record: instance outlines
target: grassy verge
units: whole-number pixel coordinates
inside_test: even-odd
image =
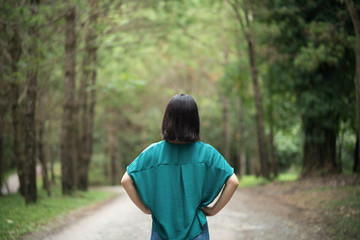
[[[356,176],[352,175],[336,175],[324,177],[312,177],[301,179],[297,181],[292,181],[297,179],[297,174],[289,174],[280,175],[277,180],[271,183],[263,179],[256,179],[255,177],[249,176],[239,182],[244,186],[256,187],[257,191],[266,194],[267,197],[273,197],[290,206],[295,206],[302,210],[296,218],[311,226],[319,226],[322,232],[331,239],[337,239],[341,240],[348,239],[360,239],[360,185],[356,181]]]
[[[0,238],[5,240],[16,239],[25,234],[39,230],[41,227],[54,220],[63,217],[72,210],[85,206],[100,202],[114,195],[113,193],[97,190],[92,190],[88,192],[77,192],[72,196],[62,196],[61,191],[59,186],[52,186],[52,196],[47,198],[45,191],[41,189],[38,189],[38,203],[26,206],[23,198],[18,194],[16,194],[0,197]]]
[[[326,205],[330,216],[332,220],[332,227],[329,233],[336,239],[360,239],[360,186],[346,186],[336,190],[336,198],[330,199]]]
[[[239,187],[254,187],[268,184],[272,182],[272,180],[269,180],[262,177],[257,177],[254,175],[245,175],[247,176],[242,176],[239,180]],[[278,182],[284,182],[295,181],[298,177],[298,173],[288,172],[290,173],[282,173],[273,181]]]

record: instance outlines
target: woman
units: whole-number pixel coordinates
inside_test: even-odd
[[[151,214],[153,221],[151,240],[163,239],[180,240],[194,239],[198,240],[209,239],[209,235],[206,216],[214,216],[227,204],[238,186],[238,180],[232,169],[219,152],[211,146],[200,141],[200,124],[197,104],[191,96],[184,94],[178,94],[171,99],[166,109],[162,124],[162,141],[154,143],[147,148],[128,166],[127,171],[124,175],[121,182],[130,198],[138,208],[147,214]],[[225,184],[225,186],[219,198],[213,206],[208,206],[216,197]]]

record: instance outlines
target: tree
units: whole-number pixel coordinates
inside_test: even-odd
[[[38,158],[40,162],[42,171],[43,187],[46,191],[49,197],[51,194],[49,177],[48,179],[48,173],[46,149],[46,145],[45,138],[46,134],[45,129],[45,116],[44,109],[46,109],[44,101],[45,97],[43,92],[42,94],[39,94],[38,103],[38,108],[36,120],[37,120],[38,135],[37,140],[37,144]]]
[[[81,113],[81,118],[82,127],[78,142],[78,154],[77,185],[78,189],[86,191],[88,187],[88,175],[89,167],[92,151],[92,144],[93,140],[92,136],[93,130],[94,113],[95,103],[95,85],[97,73],[96,70],[97,51],[96,30],[95,32],[98,15],[97,1],[93,0],[89,0],[88,5],[90,10],[89,23],[85,39],[85,51],[82,66],[82,74],[79,91],[79,106]],[[78,124],[79,128],[80,128],[81,124]]]
[[[21,42],[18,28],[14,28],[10,46],[11,66],[11,75],[14,77],[11,82],[11,92],[12,118],[14,146],[14,153],[16,161],[17,171],[19,177],[20,185],[20,193],[25,196],[25,184],[24,165],[25,159],[24,140],[23,111],[23,106],[21,105],[22,99],[20,99],[20,81],[17,76],[18,68],[18,62],[22,53]]]
[[[118,149],[117,137],[118,133],[118,125],[117,118],[119,114],[118,113],[116,109],[112,107],[109,107],[107,112],[108,112],[109,119],[108,130],[108,154],[110,161],[110,181],[111,185],[115,185],[119,183],[120,177],[119,171],[118,154],[119,150]]]
[[[222,148],[224,149],[223,152],[224,157],[229,161],[230,159],[231,135],[230,110],[230,102],[227,95],[220,92],[220,96],[222,104],[223,125],[223,144]],[[225,43],[224,46],[224,68],[228,67],[229,61],[229,49],[227,45],[229,44]]]
[[[36,150],[36,139],[35,116],[36,103],[37,91],[37,85],[38,63],[37,45],[38,31],[37,21],[34,21],[34,25],[29,27],[29,33],[31,40],[30,45],[28,50],[29,54],[33,59],[30,64],[27,74],[26,100],[25,103],[25,117],[24,121],[25,127],[25,162],[24,166],[25,176],[25,199],[26,203],[36,202],[37,198],[36,177],[36,160],[35,156]],[[30,3],[31,18],[35,18],[38,11],[39,0],[31,0]]]
[[[255,14],[250,2],[248,1],[244,1],[243,14],[244,12],[245,17],[242,16],[240,12],[240,4],[237,0],[233,1],[228,1],[234,12],[236,19],[240,25],[242,32],[246,39],[248,46],[248,54],[251,71],[252,80],[253,84],[254,97],[256,109],[257,138],[258,144],[259,155],[261,167],[261,173],[264,178],[269,178],[269,172],[267,160],[266,145],[265,136],[263,115],[262,106],[262,100],[258,77],[258,69],[256,57],[256,43],[252,32],[251,25],[250,14],[253,19]]]
[[[268,96],[269,102],[268,110],[269,126],[269,134],[268,139],[270,151],[271,166],[272,174],[273,172],[275,179],[278,175],[278,162],[277,158],[276,149],[274,141],[274,118],[273,114],[274,110],[273,92],[272,90],[273,86],[273,82],[271,77],[268,82],[267,86],[269,93],[269,98]]]
[[[0,57],[0,186],[2,186],[3,176],[4,154],[4,143],[5,117],[7,110],[8,112],[8,107],[10,104],[10,102],[8,98],[10,89],[7,83],[5,83],[4,74],[4,68],[5,58],[4,54],[1,54]],[[5,32],[5,30],[3,27],[2,31]],[[0,197],[2,193],[0,190]]]
[[[76,21],[76,10],[74,6],[69,6],[68,10],[65,17],[66,21],[65,26],[66,39],[65,40],[65,87],[62,124],[61,137],[60,141],[61,143],[61,159],[62,181],[62,191],[64,195],[69,195],[73,192],[75,184],[75,161],[76,161],[74,152],[75,144],[75,140],[74,136],[75,130],[74,117],[75,83],[75,79],[76,35],[75,31]]]
[[[1,45],[3,50],[0,53],[0,186],[2,186],[3,180],[3,176],[5,160],[4,152],[5,148],[4,143],[5,137],[5,133],[6,125],[5,127],[6,117],[6,113],[8,112],[9,108],[12,104],[10,96],[11,96],[11,88],[9,82],[9,77],[10,67],[13,63],[13,59],[9,59],[6,53],[8,52],[10,43],[9,38],[9,34],[5,24],[0,24],[0,38],[2,41]],[[2,193],[0,190],[0,197]],[[10,55],[14,57],[14,54]]]
[[[350,14],[354,29],[356,39],[355,52],[355,75],[354,79],[355,87],[356,109],[357,123],[357,138],[355,150],[354,163],[353,171],[360,174],[360,150],[359,152],[360,146],[360,18],[358,13],[359,5],[356,5],[355,1],[346,0],[346,5],[348,10]]]
[[[280,74],[287,74],[287,78],[280,76],[276,77],[276,85],[285,87],[296,96],[298,110],[301,116],[304,136],[302,177],[338,173],[339,169],[336,160],[336,140],[340,119],[345,118],[350,105],[352,94],[349,81],[352,77],[348,70],[352,65],[350,48],[347,42],[350,34],[347,21],[342,18],[344,11],[339,2],[318,0],[306,3],[299,3],[295,1],[290,1],[267,2],[270,13],[267,21],[277,25],[278,29],[271,41],[278,52],[282,57],[282,61],[277,61],[273,67],[280,68]],[[337,26],[340,20],[341,25]]]

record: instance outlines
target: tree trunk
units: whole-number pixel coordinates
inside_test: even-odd
[[[239,172],[240,176],[244,176],[246,173],[246,166],[245,149],[243,143],[243,115],[242,110],[243,106],[242,105],[242,100],[240,95],[239,97],[238,117],[238,136],[237,134],[238,142],[238,163],[239,161],[238,167],[238,174]]]
[[[13,141],[14,139],[14,153],[16,161],[17,170],[18,178],[19,176],[20,187],[20,191],[21,195],[25,196],[25,186],[24,163],[25,159],[24,146],[23,142],[24,144],[23,126],[21,112],[22,114],[22,108],[20,104],[18,104],[19,92],[19,85],[16,83],[12,83],[12,95],[13,99],[12,104],[12,120],[14,136]]]
[[[43,187],[46,191],[49,197],[51,194],[50,187],[50,183],[48,177],[47,163],[46,159],[44,139],[44,132],[45,126],[44,121],[40,122],[39,121],[38,146],[38,150],[39,160],[41,164],[42,170]]]
[[[351,17],[353,24],[356,37],[356,42],[355,51],[356,57],[355,76],[354,80],[355,84],[356,107],[357,125],[357,137],[359,140],[360,136],[360,18],[357,11],[358,7],[359,6],[355,6],[355,1],[347,0],[345,1],[346,5]],[[360,151],[358,151],[357,154],[354,159],[354,166],[356,162],[360,162]],[[354,171],[359,174],[360,174],[360,166],[356,169],[354,168]],[[360,149],[360,141],[357,141],[357,145],[356,148]],[[358,163],[357,166],[359,166],[360,165]]]
[[[230,161],[230,143],[231,139],[230,128],[230,105],[228,97],[224,95],[220,98],[222,98],[222,102],[223,120],[223,152],[224,158],[228,161]]]
[[[37,80],[39,55],[37,53],[38,26],[34,22],[34,25],[30,27],[29,31],[29,35],[31,39],[31,45],[28,50],[29,54],[32,58],[27,75],[26,101],[25,102],[25,117],[24,121],[25,125],[25,150],[26,158],[24,166],[25,178],[25,200],[27,204],[36,202],[37,198],[36,175],[36,138],[35,115],[36,108],[37,90]],[[30,0],[30,8],[32,19],[37,15],[39,0]]]
[[[45,148],[46,150],[46,145],[44,140],[45,124],[43,109],[44,107],[40,97],[37,115],[38,115],[37,119],[38,133],[38,155],[42,170],[43,188],[43,189],[47,191],[48,196],[52,195],[51,194],[50,187],[50,183],[48,177],[47,162],[46,153]]]
[[[237,147],[238,155],[238,173],[241,177],[246,175],[247,166],[246,159],[246,151],[244,146],[243,115],[243,109],[242,94],[240,89],[244,88],[245,85],[243,81],[239,86],[238,89],[238,114],[237,112],[238,118],[238,129],[237,133],[238,149]],[[237,57],[240,64],[242,56],[241,43],[242,39],[240,39],[240,32],[238,29],[236,32],[236,45]],[[239,69],[239,72],[241,72],[242,68],[241,64],[238,65]],[[240,17],[240,14],[236,16]]]
[[[271,169],[274,177],[275,179],[278,175],[279,174],[278,169],[278,162],[276,154],[276,149],[274,141],[273,128],[271,125],[270,128],[269,141],[270,147],[270,151],[271,165]]]
[[[75,7],[71,6],[68,10],[66,17],[65,30],[66,28],[65,61],[65,95],[63,109],[64,109],[62,122],[61,139],[60,138],[61,146],[61,158],[62,180],[62,191],[64,195],[69,195],[73,193],[75,177],[74,173],[75,169],[74,146],[75,142],[74,135],[75,130],[74,121],[75,74],[76,40],[75,28],[76,16]]]
[[[356,141],[356,145],[354,151],[354,160],[353,169],[353,173],[359,173],[360,171],[360,164],[359,151],[360,149],[359,144],[360,146],[359,141],[359,136],[357,136]]]
[[[108,116],[109,114],[110,119],[108,127],[108,147],[110,162],[110,169],[111,185],[116,185],[118,182],[119,176],[118,172],[119,172],[117,161],[118,161],[118,150],[117,137],[118,129],[116,120],[117,118],[116,110],[112,108],[111,107],[108,111]]]
[[[303,167],[301,175],[302,177],[315,176],[323,176],[323,175],[339,173],[338,168],[336,162],[336,135],[337,131],[333,129],[325,128],[319,125],[320,121],[317,119],[312,122],[308,121],[304,123],[305,140],[304,147],[304,154]]]
[[[58,149],[54,147],[53,144],[48,144],[47,147],[47,151],[44,151],[48,153],[47,156],[47,157],[50,161],[49,160],[50,166],[50,172],[51,178],[50,176],[51,182],[51,184],[55,184],[56,182],[56,180],[54,170],[54,163],[57,156],[57,151],[54,149]],[[50,136],[52,129],[52,123],[50,119],[49,120],[49,121],[47,129],[44,131],[46,131],[48,136]]]
[[[91,82],[90,101],[88,115],[88,121],[86,135],[85,137],[86,147],[84,154],[85,154],[84,159],[85,173],[84,177],[85,187],[86,191],[88,187],[88,174],[93,147],[93,133],[94,123],[95,113],[96,95],[96,91],[95,87],[97,75],[96,67],[97,53],[97,49],[93,49],[93,54],[91,54],[92,56],[93,65],[91,77]]]
[[[251,70],[251,74],[252,78],[254,94],[256,110],[257,139],[259,155],[261,168],[261,175],[266,178],[269,178],[269,174],[267,161],[266,146],[264,128],[263,122],[262,103],[261,94],[259,85],[258,80],[258,72],[256,60],[255,44],[251,35],[249,31],[246,34],[247,43],[248,43],[249,58]]]
[[[31,69],[27,76],[27,85],[26,100],[25,123],[25,147],[26,159],[24,167],[25,167],[25,197],[26,203],[36,202],[37,198],[36,179],[36,160],[35,156],[36,150],[36,140],[35,117],[36,101],[37,69],[36,65],[35,69]]]
[[[5,70],[4,64],[5,66],[5,58],[4,53],[0,53],[0,186],[2,186],[3,178],[3,174],[4,154],[3,156],[4,150],[4,145],[3,145],[5,125],[5,115],[8,109],[8,106],[12,104],[9,101],[9,96],[10,96],[8,87],[9,87],[7,83],[5,83],[5,78],[4,74]],[[6,33],[6,29],[4,24],[1,24],[0,27],[1,27],[0,31],[2,31],[5,35]],[[0,190],[0,196],[2,195],[1,188]]]
[[[271,166],[272,172],[275,178],[278,176],[278,162],[276,153],[276,149],[274,141],[274,129],[273,110],[273,103],[272,92],[271,88],[273,83],[272,84],[272,79],[270,79],[268,84],[269,96],[270,103],[268,108],[269,120],[269,125],[270,131],[269,138]]]
[[[258,80],[258,72],[256,60],[255,42],[251,33],[250,19],[248,15],[251,2],[246,0],[244,3],[244,8],[245,22],[239,11],[239,2],[235,1],[235,2],[228,1],[228,2],[234,10],[235,16],[239,23],[242,31],[245,36],[248,46],[249,58],[254,94],[256,113],[257,136],[258,148],[260,163],[260,167],[261,175],[266,178],[269,178],[269,173],[267,160],[266,147],[264,128],[263,121],[262,105],[261,94],[259,85]]]
[[[88,28],[85,43],[85,52],[83,60],[83,64],[82,77],[79,92],[79,106],[81,110],[82,129],[79,141],[79,146],[81,146],[81,153],[79,157],[80,162],[78,170],[78,189],[86,191],[88,188],[88,174],[91,156],[92,154],[92,144],[93,140],[92,137],[94,116],[95,98],[96,68],[97,53],[96,34],[95,30],[94,30],[98,15],[97,8],[97,1],[93,0],[89,0],[90,15]],[[87,93],[90,86],[90,99]]]
[[[4,107],[2,104],[0,107],[1,108],[0,111],[0,187],[2,186],[3,178],[3,156],[4,158],[3,151],[4,153],[3,148],[4,150],[3,142],[4,124]],[[2,194],[2,192],[0,188],[0,197]],[[0,81],[2,80],[1,78]]]
[[[23,121],[22,123],[23,115],[23,107],[20,103],[19,99],[20,93],[20,85],[19,81],[16,77],[11,83],[12,109],[12,117],[14,149],[14,155],[16,160],[17,172],[19,178],[20,186],[20,191],[21,195],[25,196],[25,187],[24,164],[25,158],[24,148]],[[18,30],[17,28],[14,28],[14,32],[11,41],[10,53],[11,55],[11,73],[15,76],[17,76],[18,67],[17,64],[19,60],[22,51],[21,46],[21,42]]]

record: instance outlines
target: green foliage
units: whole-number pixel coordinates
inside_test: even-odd
[[[89,185],[94,186],[105,186],[110,184],[109,178],[107,178],[108,174],[107,165],[106,163],[107,161],[106,155],[102,153],[96,153],[94,154],[93,154],[89,172]]]
[[[325,137],[325,132],[332,132],[334,137],[338,134],[340,122],[354,121],[354,114],[355,104],[353,80],[354,74],[354,58],[352,41],[354,34],[349,16],[344,5],[336,1],[327,1],[320,0],[302,3],[294,1],[278,1],[268,2],[268,15],[264,14],[264,21],[271,25],[274,30],[270,38],[271,45],[275,47],[278,55],[272,65],[269,78],[273,81],[273,93],[289,94],[295,98],[292,105],[297,113],[293,114],[301,117],[303,135],[306,144],[315,144],[329,142],[330,137]],[[315,155],[308,158],[305,151],[304,157],[310,161],[316,159]],[[299,119],[286,116],[286,120]]]
[[[99,20],[94,28],[97,34],[96,43],[98,47],[97,63],[96,100],[93,155],[89,180],[94,184],[104,184],[109,181],[103,175],[109,163],[108,148],[109,109],[116,112],[117,137],[119,162],[122,170],[151,142],[161,140],[160,130],[163,112],[169,99],[178,92],[185,92],[194,96],[199,106],[201,121],[201,136],[203,140],[215,146],[221,151],[223,144],[223,125],[222,96],[230,101],[231,158],[228,162],[236,162],[239,155],[237,137],[239,100],[242,104],[243,146],[247,160],[256,159],[257,149],[254,99],[248,58],[247,42],[226,1],[198,0],[188,1],[99,1]],[[300,166],[303,153],[304,126],[314,123],[343,133],[343,140],[337,147],[342,150],[343,167],[348,173],[351,166],[355,123],[353,81],[354,63],[352,49],[354,45],[354,37],[351,22],[344,6],[338,1],[319,0],[302,2],[277,0],[264,3],[255,2],[256,15],[250,19],[256,45],[259,80],[262,95],[266,135],[273,129],[280,167],[285,170],[294,165]],[[61,126],[64,85],[64,12],[73,3],[77,11],[76,25],[77,35],[76,72],[77,82],[81,78],[82,64],[90,10],[86,1],[79,0],[69,3],[48,2],[41,3],[36,17],[32,18],[29,6],[15,1],[0,2],[0,18],[9,22],[5,31],[1,32],[3,42],[9,44],[15,29],[18,25],[24,53],[18,63],[19,70],[14,74],[6,67],[6,81],[19,83],[23,92],[26,75],[33,62],[39,62],[38,87],[38,97],[45,103],[42,109],[47,129],[46,140],[51,150],[48,154],[55,159],[59,158],[59,137]],[[38,56],[31,56],[25,52],[31,43],[28,32],[29,27],[40,24],[38,40]],[[13,162],[11,128],[5,135],[5,157]],[[245,14],[239,5],[240,15]],[[11,125],[11,115],[6,117]]]
[[[280,130],[276,132],[275,137],[275,144],[277,147],[277,155],[280,169],[287,169],[293,165],[300,166],[301,164],[301,158],[302,136],[300,126],[299,124],[293,127],[290,131],[286,131]]]

